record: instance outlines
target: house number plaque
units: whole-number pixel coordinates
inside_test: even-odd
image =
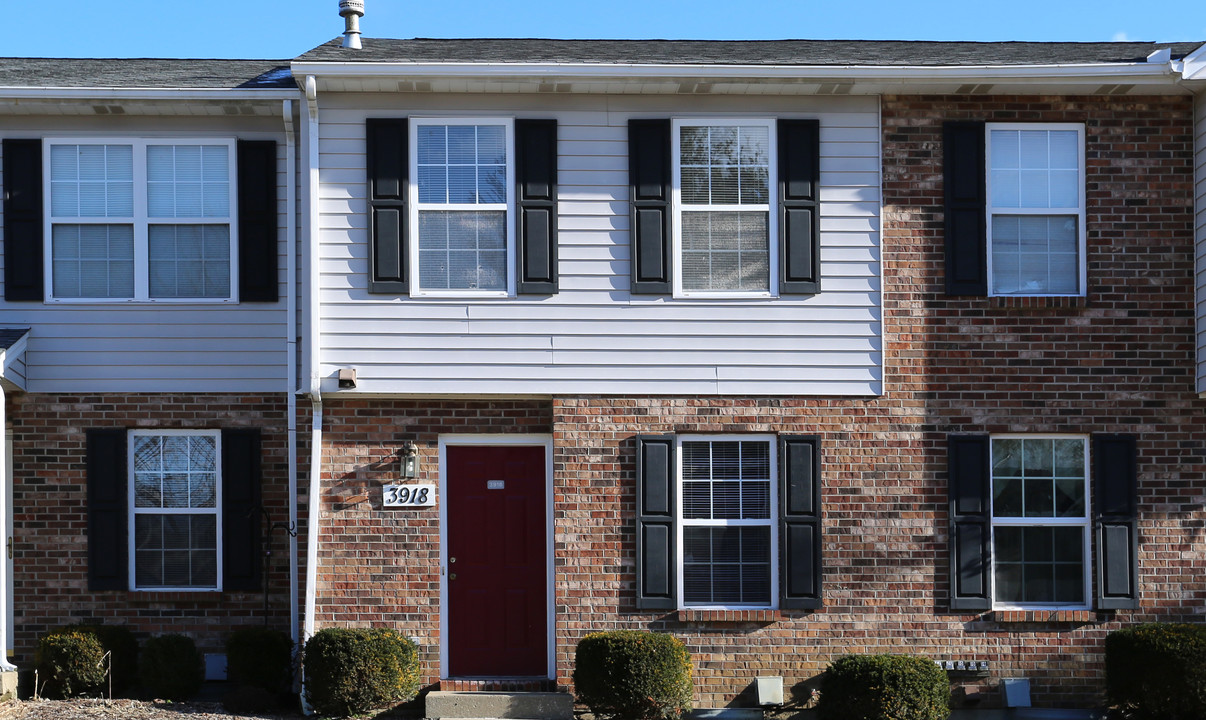
[[[383,507],[410,507],[431,506],[435,505],[436,493],[436,488],[434,484],[404,484],[400,485],[383,485]]]

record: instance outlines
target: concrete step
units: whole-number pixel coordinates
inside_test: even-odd
[[[463,720],[478,718],[493,718],[511,720],[573,720],[573,699],[568,693],[548,692],[466,692],[437,691],[427,694],[424,717],[433,720],[448,718]]]

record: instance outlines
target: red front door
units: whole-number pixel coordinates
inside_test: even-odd
[[[512,676],[548,676],[546,478],[544,446],[447,446],[446,496],[447,544],[445,579],[447,584],[448,672],[449,677]]]

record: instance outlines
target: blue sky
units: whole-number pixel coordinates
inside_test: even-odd
[[[365,37],[555,37],[559,38],[838,39],[1094,41],[1125,40],[1206,40],[1206,2],[1199,0],[1169,3],[1108,0],[1013,0],[1006,2],[931,0],[867,0],[840,2],[813,0],[607,0],[428,0],[366,0]],[[342,32],[337,0],[43,0],[0,0],[0,56],[292,58]]]

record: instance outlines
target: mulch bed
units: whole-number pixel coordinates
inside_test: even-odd
[[[0,704],[0,720],[92,720],[96,719],[131,720],[229,720],[233,718],[254,718],[258,720],[296,720],[302,716],[294,712],[278,714],[234,714],[225,710],[221,703],[207,702],[188,702],[148,701],[125,699],[90,699],[40,700],[13,700]]]

